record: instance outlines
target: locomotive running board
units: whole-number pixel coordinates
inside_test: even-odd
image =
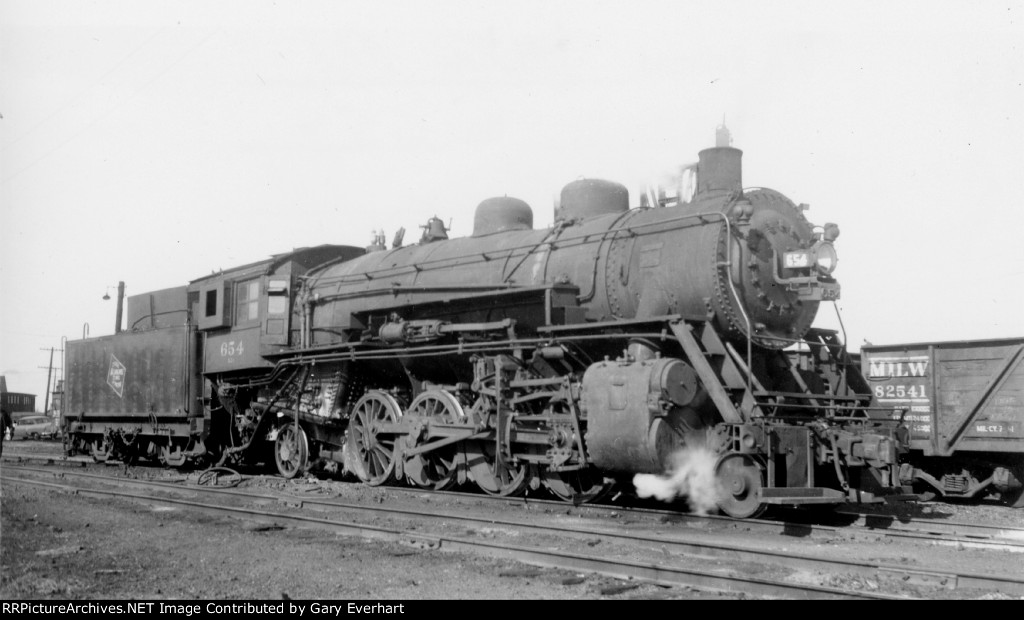
[[[892,494],[878,494],[851,488],[847,493],[834,489],[819,487],[770,487],[761,489],[761,503],[776,505],[789,505],[851,503],[877,503],[899,501],[917,500],[918,496],[900,487],[894,488]]]
[[[785,487],[770,487],[761,489],[761,503],[777,505],[790,504],[822,504],[843,503],[848,500],[847,494],[838,490],[820,487],[799,488]]]

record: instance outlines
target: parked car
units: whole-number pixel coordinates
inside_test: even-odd
[[[14,421],[14,428],[11,435],[11,439],[52,439],[59,436],[59,429],[56,419],[46,416],[26,416]]]

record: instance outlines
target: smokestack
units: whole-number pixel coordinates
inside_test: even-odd
[[[697,195],[703,195],[716,192],[729,192],[742,190],[741,161],[742,151],[733,147],[723,146],[718,146],[699,151],[699,161],[697,169]]]
[[[699,162],[697,166],[697,184],[695,196],[705,195],[711,193],[742,191],[741,164],[742,151],[730,146],[732,142],[731,133],[725,125],[723,116],[723,123],[716,128],[716,146],[699,152]]]

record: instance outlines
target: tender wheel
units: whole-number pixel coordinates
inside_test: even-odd
[[[749,518],[757,516],[764,512],[766,505],[761,503],[762,477],[760,469],[750,456],[740,454],[729,454],[720,458],[716,468],[716,476],[720,489],[718,505],[722,512],[734,518]]]
[[[1011,489],[1001,494],[1001,499],[1004,504],[1011,507],[1020,509],[1024,507],[1024,486],[1019,486],[1014,489]],[[1024,484],[1024,466],[1013,470],[1013,476],[1022,484]]]
[[[418,454],[404,461],[404,471],[409,481],[416,486],[438,490],[450,488],[457,480],[457,471],[460,458],[460,445],[450,444],[427,452]],[[459,401],[449,392],[442,390],[428,390],[416,397],[406,410],[406,416],[413,415],[429,419],[436,422],[456,424],[465,422],[467,417]],[[416,447],[410,444],[409,448]]]
[[[279,474],[286,479],[292,479],[304,472],[309,467],[309,443],[305,432],[300,425],[297,429],[295,423],[289,423],[279,429],[274,448],[275,461]]]
[[[167,445],[159,447],[158,459],[161,464],[167,467],[179,467],[185,464],[186,460],[186,455],[180,446]]]
[[[930,502],[935,500],[938,496],[938,491],[928,484],[924,482],[916,482],[913,486],[913,490],[917,495],[917,501],[922,502]]]
[[[91,445],[91,455],[94,461],[94,462],[101,463],[106,462],[109,456],[107,448],[102,440],[94,440]]]
[[[68,456],[72,456],[77,454],[86,455],[91,454],[92,450],[91,443],[81,436],[75,435],[70,439]]]
[[[350,420],[346,447],[351,457],[346,459],[346,465],[364,482],[375,486],[394,481],[396,441],[395,435],[380,432],[380,426],[384,424],[397,423],[401,415],[401,408],[398,402],[389,394],[377,391],[370,391],[357,402],[353,410]]]
[[[561,500],[575,504],[587,503],[600,499],[611,487],[611,483],[602,476],[589,469],[564,472],[545,472],[543,482],[550,492]]]
[[[1024,489],[1019,488],[1015,490],[1005,493],[1002,498],[1003,503],[1011,507],[1020,509],[1024,508]]]

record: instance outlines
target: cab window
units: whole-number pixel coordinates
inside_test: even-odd
[[[241,282],[236,286],[235,303],[235,325],[253,322],[259,318],[259,280],[249,280],[251,281]]]

